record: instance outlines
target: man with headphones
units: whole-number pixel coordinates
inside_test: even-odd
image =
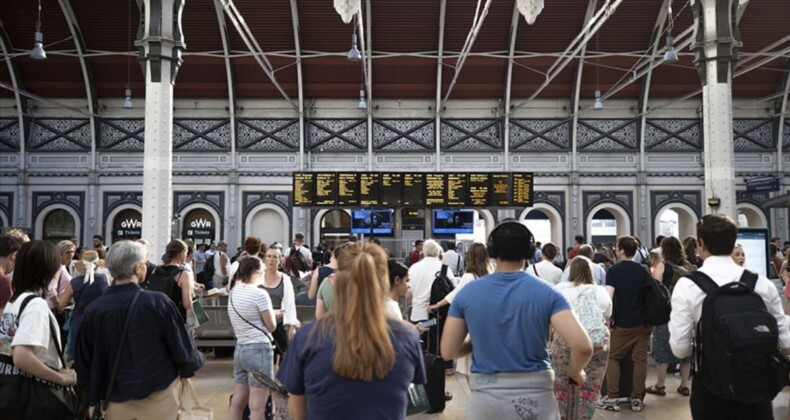
[[[550,326],[566,341],[571,350],[570,379],[582,384],[585,379],[584,369],[593,354],[593,347],[585,330],[574,315],[570,305],[563,295],[547,283],[524,271],[525,261],[533,257],[535,250],[533,234],[520,222],[513,220],[501,223],[490,234],[488,240],[488,253],[497,261],[496,272],[466,285],[458,294],[451,305],[441,344],[441,353],[445,358],[452,359],[473,353],[470,382],[471,393],[466,416],[470,419],[487,418],[523,418],[560,419],[554,392],[554,374],[547,348]]]

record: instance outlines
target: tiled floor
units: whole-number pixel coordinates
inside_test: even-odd
[[[228,404],[232,386],[232,358],[216,359],[209,355],[209,360],[192,381],[203,404],[212,409],[215,420],[226,420]],[[678,420],[691,419],[688,406],[688,399],[672,391],[679,386],[679,378],[675,376],[670,376],[667,381],[668,396],[658,397],[651,395],[646,396],[644,412],[637,414],[624,407],[620,413],[597,411],[594,420],[619,420],[634,419],[663,420],[667,419]],[[449,402],[445,411],[438,415],[420,415],[409,418],[417,420],[455,420],[466,419],[466,411],[467,398],[470,392],[465,379],[461,374],[447,379],[447,389],[454,394],[453,400]],[[775,420],[790,419],[788,415],[788,402],[790,402],[790,388],[786,388],[777,398],[774,403]],[[654,383],[655,377],[655,370],[651,368],[648,375],[648,385]]]

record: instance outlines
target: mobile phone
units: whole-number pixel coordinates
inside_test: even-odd
[[[419,323],[418,324],[419,327],[424,328],[428,328],[432,326],[436,325],[436,319],[430,319],[432,320],[423,321]]]

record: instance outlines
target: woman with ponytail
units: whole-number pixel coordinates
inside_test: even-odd
[[[406,414],[407,394],[410,383],[424,383],[426,379],[422,353],[417,334],[412,326],[387,316],[384,302],[389,292],[389,279],[386,254],[379,246],[369,243],[354,243],[345,247],[338,260],[334,286],[334,308],[318,321],[303,325],[292,341],[278,374],[278,378],[289,393],[289,409],[294,419],[371,419],[404,419]]]

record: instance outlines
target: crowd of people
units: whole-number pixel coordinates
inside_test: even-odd
[[[471,391],[467,409],[469,419],[494,418],[591,419],[597,409],[620,411],[624,399],[633,412],[643,411],[645,394],[667,395],[667,373],[677,368],[681,377],[676,393],[689,397],[694,419],[772,419],[771,400],[732,398],[710,383],[722,367],[704,363],[713,356],[697,347],[704,304],[715,288],[741,280],[773,320],[773,352],[790,356],[790,322],[781,303],[790,290],[744,270],[744,250],[736,243],[737,227],[729,217],[713,215],[700,221],[696,238],[658,237],[654,249],[643,247],[635,237],[621,236],[612,246],[589,245],[581,235],[564,255],[556,245],[535,243],[532,233],[519,221],[503,221],[490,234],[487,242],[462,247],[452,241],[420,240],[402,263],[373,241],[345,243],[310,251],[299,233],[288,248],[250,235],[232,258],[225,242],[209,245],[173,239],[155,262],[145,240],[119,241],[106,248],[100,235],[93,238],[92,247],[79,248],[76,239],[55,244],[29,238],[17,229],[0,236],[0,338],[0,393],[9,389],[11,368],[74,398],[46,405],[19,390],[17,400],[0,402],[0,418],[88,418],[93,411],[110,418],[177,419],[181,397],[192,386],[189,379],[204,365],[205,355],[196,347],[196,297],[227,294],[228,316],[236,338],[229,419],[265,419],[275,411],[273,395],[280,385],[288,394],[288,409],[293,418],[404,419],[414,388],[423,389],[429,402],[423,411],[439,413],[453,396],[444,389],[445,374],[463,373]],[[654,322],[645,294],[662,284],[672,311],[663,322]],[[787,254],[775,243],[770,256],[783,284],[790,283]],[[301,323],[297,316],[296,305],[314,305],[316,322]],[[646,385],[649,346],[656,363],[656,383]],[[693,359],[697,361],[695,381],[690,380]],[[753,373],[764,368],[751,359]]]

